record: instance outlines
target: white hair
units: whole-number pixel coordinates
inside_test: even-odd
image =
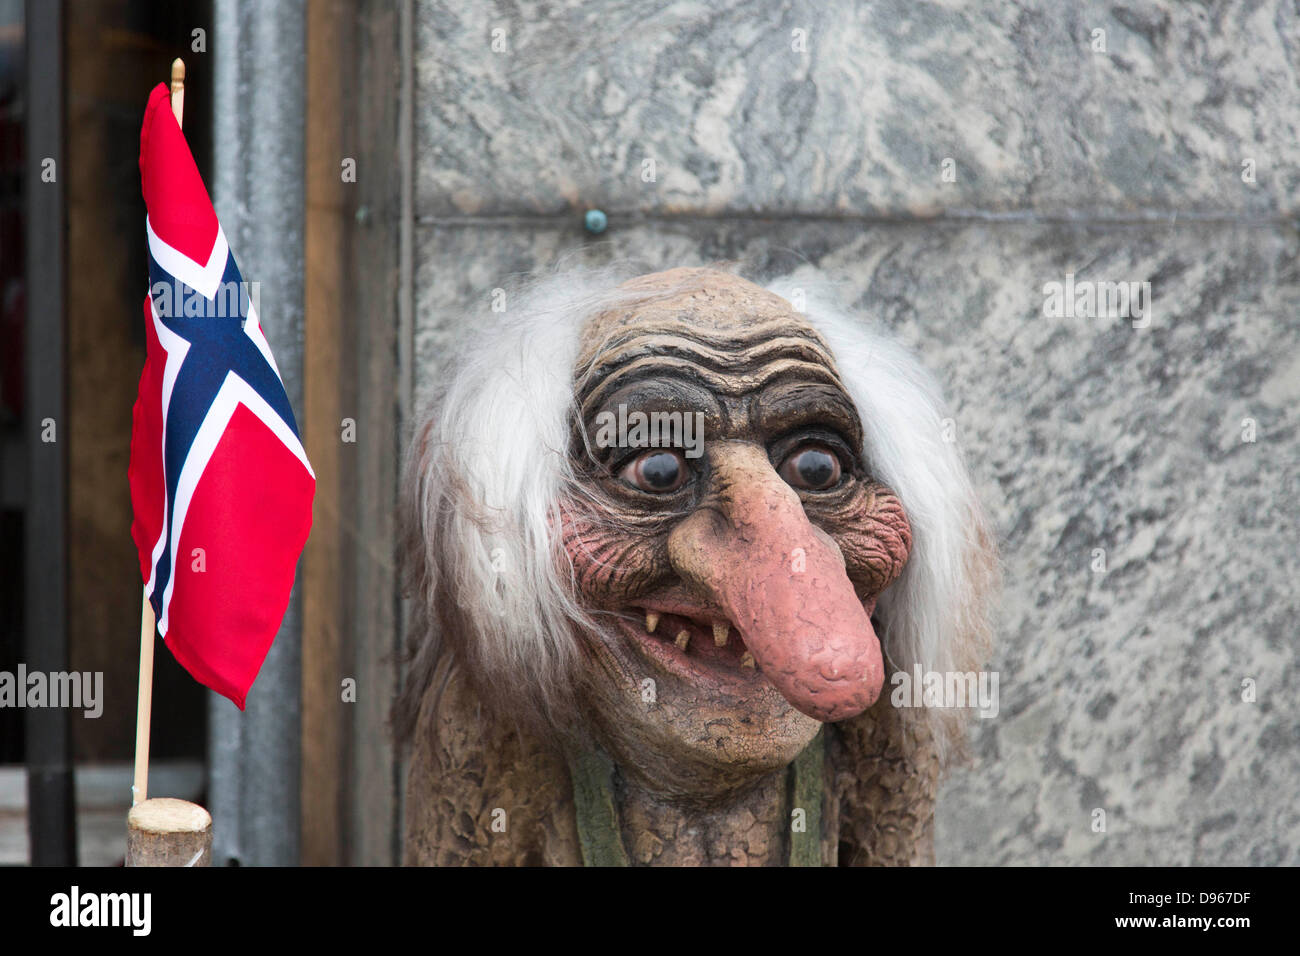
[[[583,326],[589,318],[613,307],[672,293],[630,293],[617,287],[629,271],[617,268],[565,269],[514,294],[507,312],[483,316],[476,339],[453,358],[407,459],[403,525],[406,584],[414,603],[409,646],[414,660],[394,716],[400,734],[410,736],[439,658],[447,650],[481,692],[525,710],[535,705],[542,716],[567,694],[577,651],[573,628],[596,626],[578,601],[568,558],[561,545],[558,510],[568,495],[582,495],[571,461],[575,369]],[[943,439],[941,390],[914,355],[882,330],[820,300],[804,309],[804,317],[827,340],[864,427],[867,469],[897,493],[912,526],[913,548],[904,572],[879,599],[883,652],[895,668],[946,671],[969,668],[983,649],[986,632],[984,613],[989,547],[975,497],[957,446]],[[769,285],[770,290],[789,299],[790,282]]]
[[[402,550],[406,589],[414,601],[408,646],[413,662],[393,717],[400,735],[412,733],[422,698],[442,653],[449,650],[481,692],[512,696],[523,711],[540,710],[545,717],[565,695],[577,651],[573,627],[594,625],[578,602],[560,541],[558,508],[566,491],[580,493],[571,465],[569,427],[574,404],[574,370],[585,320],[630,298],[616,286],[628,276],[623,269],[565,269],[508,292],[509,309],[474,317],[478,334],[452,357],[408,455],[403,496]]]

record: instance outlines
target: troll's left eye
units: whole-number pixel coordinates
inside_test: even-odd
[[[836,485],[840,480],[842,468],[839,458],[832,450],[820,445],[807,445],[798,449],[784,460],[779,469],[779,473],[784,480],[795,488],[807,490],[825,490]]]
[[[689,472],[682,452],[675,450],[657,450],[643,453],[628,464],[622,471],[620,477],[640,490],[655,493],[668,493],[678,490],[685,482]]]

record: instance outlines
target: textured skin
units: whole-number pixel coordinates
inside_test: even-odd
[[[462,680],[452,677],[442,695],[436,693],[446,672],[442,672],[426,694],[413,744],[407,790],[414,798],[408,801],[405,824],[404,861],[407,865],[436,866],[461,865],[576,865],[581,863],[568,770],[560,751],[484,712]],[[493,830],[494,810],[504,810],[505,832]]]
[[[405,865],[582,865],[567,769],[561,751],[536,736],[487,717],[461,679],[453,678],[439,700],[434,686],[427,693],[411,755],[404,848]],[[825,865],[933,865],[933,805],[941,763],[924,724],[905,736],[897,713],[884,697],[862,716],[833,726],[828,753],[823,848]],[[623,841],[632,865],[783,865],[786,855],[784,774],[767,778],[726,812],[694,813],[646,797],[622,804]],[[506,832],[492,831],[493,809],[506,810]],[[704,841],[682,839],[688,827],[705,830]]]
[[[929,725],[919,721],[905,727],[900,714],[884,695],[871,709],[856,718],[834,725],[830,745],[833,802],[839,815],[832,831],[838,833],[837,860],[840,866],[877,865],[904,866],[934,864],[933,834],[934,802],[942,764]]]
[[[683,812],[679,806],[655,798],[640,791],[630,791],[621,808],[624,838],[632,865],[713,866],[783,866],[788,856],[785,772],[778,771],[764,777],[732,803],[712,811]],[[697,831],[699,838],[686,837],[686,831]]]

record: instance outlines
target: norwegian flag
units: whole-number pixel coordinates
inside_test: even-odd
[[[200,682],[232,700],[241,710],[286,611],[298,559],[310,530],[315,479],[298,434],[295,418],[256,312],[256,297],[246,289],[187,144],[171,110],[168,87],[161,83],[150,96],[142,127],[140,161],[150,262],[150,290],[143,303],[148,352],[134,409],[129,476],[134,516],[132,528],[147,596],[155,612],[158,630],[176,659]]]

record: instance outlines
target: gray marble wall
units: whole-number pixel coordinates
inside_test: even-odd
[[[949,776],[937,813],[937,858],[946,864],[1300,864],[1300,672],[1295,651],[1300,611],[1300,209],[1300,14],[1291,2],[857,2],[445,3],[421,0],[416,13],[416,393],[425,396],[446,350],[511,275],[549,266],[573,249],[592,262],[631,257],[651,269],[734,258],[755,276],[824,275],[856,309],[893,327],[945,381],[962,445],[998,531],[1006,576],[992,667],[1001,673],[1001,715],[973,727],[973,762]],[[1046,317],[1043,284],[1075,280],[1150,282],[1151,309],[1144,319]],[[590,206],[607,211],[611,227],[598,241],[582,234],[580,213]],[[1093,830],[1094,810],[1106,811],[1106,832]]]

